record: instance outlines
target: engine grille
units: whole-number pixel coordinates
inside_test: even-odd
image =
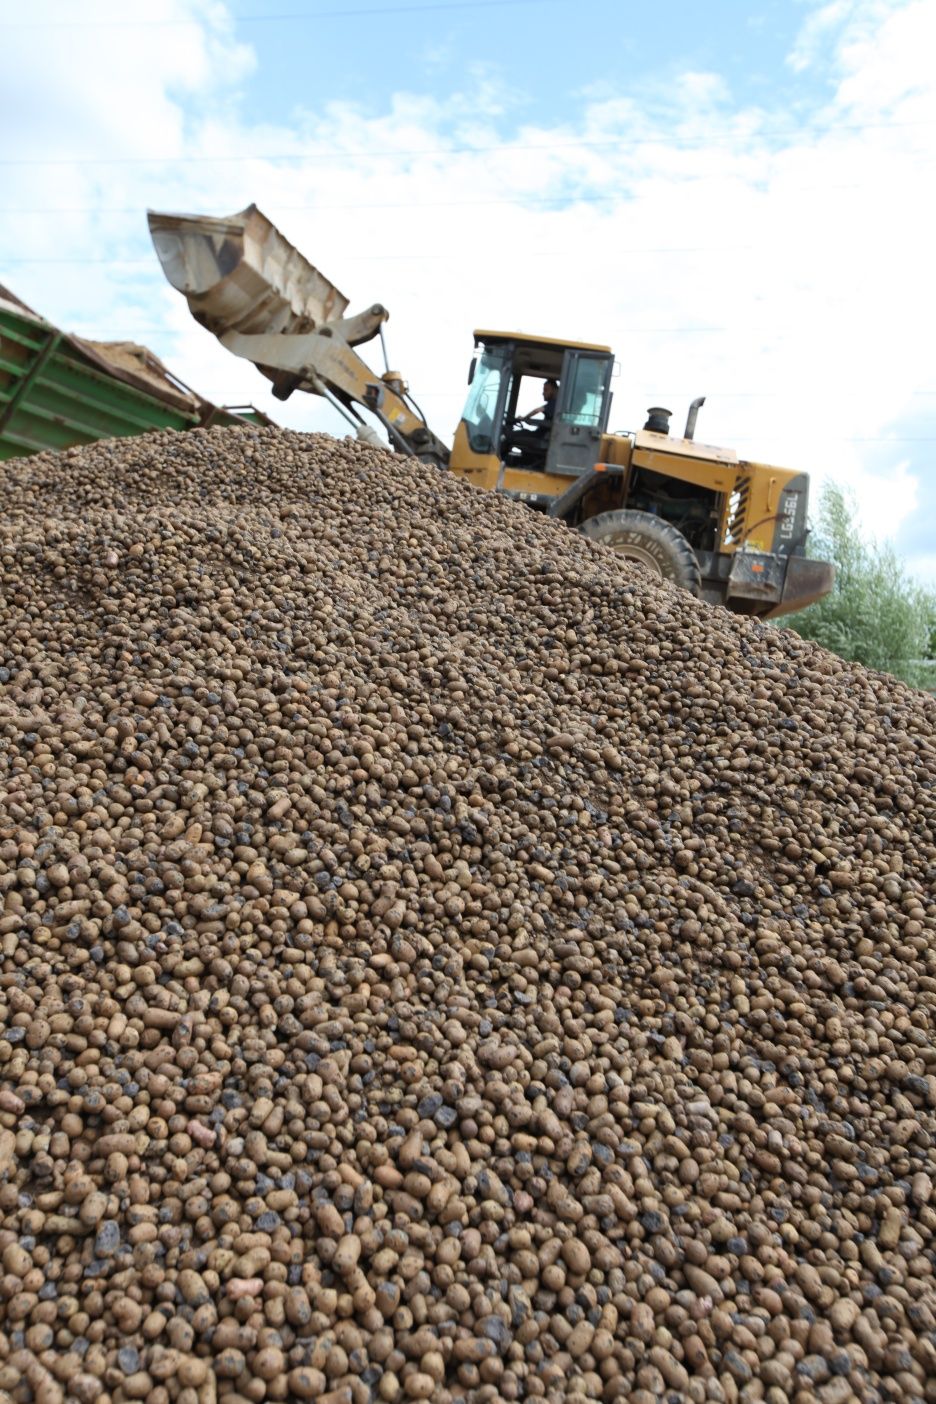
[[[730,496],[728,506],[725,537],[725,547],[738,547],[743,540],[750,496],[751,479],[747,476],[737,478],[735,487]]]

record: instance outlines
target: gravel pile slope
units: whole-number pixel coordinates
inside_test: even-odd
[[[707,608],[533,513],[359,445],[274,431],[228,430],[109,443],[6,465],[0,548],[0,1387],[13,1401],[177,1401],[614,1400],[936,1400],[936,1045],[934,703],[782,632]]]

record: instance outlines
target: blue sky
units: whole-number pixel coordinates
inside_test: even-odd
[[[714,0],[706,6],[662,0],[652,5],[593,0],[403,5],[381,0],[57,0],[0,0],[1,114],[8,141],[0,162],[0,279],[55,323],[89,337],[142,340],[201,393],[229,402],[253,400],[286,425],[343,429],[312,396],[274,402],[263,379],[196,326],[159,271],[145,227],[146,206],[225,215],[255,201],[349,296],[354,310],[379,300],[390,308],[389,346],[440,435],[449,437],[459,414],[473,327],[484,324],[611,343],[619,359],[612,427],[638,426],[649,403],[669,404],[679,425],[693,396],[706,393],[699,437],[855,487],[866,530],[894,537],[918,573],[936,581],[936,375],[930,343],[936,311],[930,210],[936,163],[936,9],[931,0]]]
[[[680,0],[657,0],[652,6],[627,0],[501,0],[485,5],[365,3],[320,4],[318,17],[279,19],[300,9],[294,0],[245,1],[237,32],[252,44],[258,65],[245,87],[246,104],[269,120],[289,123],[297,106],[312,108],[351,97],[373,116],[379,115],[392,91],[427,92],[440,95],[463,85],[471,74],[485,74],[503,85],[507,107],[505,131],[519,118],[547,124],[574,118],[584,93],[615,95],[624,88],[662,89],[687,69],[721,71],[741,102],[757,101],[784,88],[794,102],[822,97],[813,84],[792,83],[783,63],[803,20],[800,6],[775,0],[756,6],[736,0],[706,7]]]

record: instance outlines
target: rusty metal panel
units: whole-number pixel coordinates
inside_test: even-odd
[[[148,212],[148,223],[156,251],[168,281],[186,297],[193,317],[219,337],[232,331],[247,334],[309,332],[343,317],[349,300],[276,229],[254,204],[242,211],[228,218]]]
[[[726,594],[728,599],[737,598],[751,599],[766,602],[779,601],[782,595],[786,568],[786,559],[776,555],[741,550],[735,553],[728,578]]]
[[[775,618],[802,609],[826,596],[833,588],[835,580],[835,567],[830,563],[801,556],[786,557],[787,565],[782,596],[779,605],[767,612],[766,617]]]

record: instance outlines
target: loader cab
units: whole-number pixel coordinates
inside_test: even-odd
[[[485,488],[499,487],[536,505],[548,501],[572,479],[591,469],[600,458],[601,441],[607,426],[611,400],[610,383],[615,358],[608,347],[478,330],[469,375],[469,391],[455,441],[450,469]],[[551,426],[537,420],[531,425],[518,425],[517,420],[544,403],[544,381],[559,382]]]

